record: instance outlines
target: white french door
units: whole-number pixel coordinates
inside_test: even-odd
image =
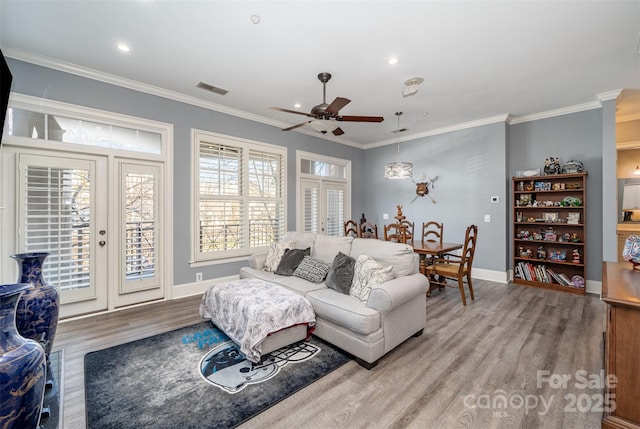
[[[298,223],[304,232],[312,232],[332,236],[339,236],[343,235],[343,227],[345,216],[345,205],[346,184],[318,179],[300,179],[300,196],[299,194],[300,207]]]
[[[61,295],[61,316],[66,317],[99,311],[164,297],[162,271],[162,198],[163,181],[161,165],[151,162],[134,162],[111,156],[49,153],[40,151],[35,153],[18,152],[17,215],[18,248],[23,252],[45,251],[51,253],[45,261],[44,276],[50,282],[59,286]]]

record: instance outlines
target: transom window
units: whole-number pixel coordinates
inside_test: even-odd
[[[280,239],[285,230],[286,222],[285,178],[286,150],[281,147],[202,131],[193,130],[195,184],[194,225],[194,261],[203,261],[247,255]]]
[[[160,133],[123,126],[109,124],[78,117],[70,117],[15,108],[9,108],[7,113],[5,129],[7,135],[90,146],[161,155],[162,149],[162,137]]]

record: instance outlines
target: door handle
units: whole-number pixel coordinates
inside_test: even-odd
[[[102,240],[100,242],[99,240],[99,244],[102,248],[103,247],[106,245],[106,241]]]

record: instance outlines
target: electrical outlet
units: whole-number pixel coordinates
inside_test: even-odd
[[[197,272],[196,275],[196,281],[199,282],[203,281],[203,277],[202,272]]]
[[[498,203],[499,201],[499,196],[492,196],[491,199],[491,203]]]
[[[491,216],[489,214],[485,214],[484,217],[484,222],[490,222],[491,220]]]

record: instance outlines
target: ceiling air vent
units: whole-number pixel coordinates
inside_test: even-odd
[[[207,91],[215,93],[221,95],[226,95],[229,91],[203,82],[199,82],[196,86]]]

